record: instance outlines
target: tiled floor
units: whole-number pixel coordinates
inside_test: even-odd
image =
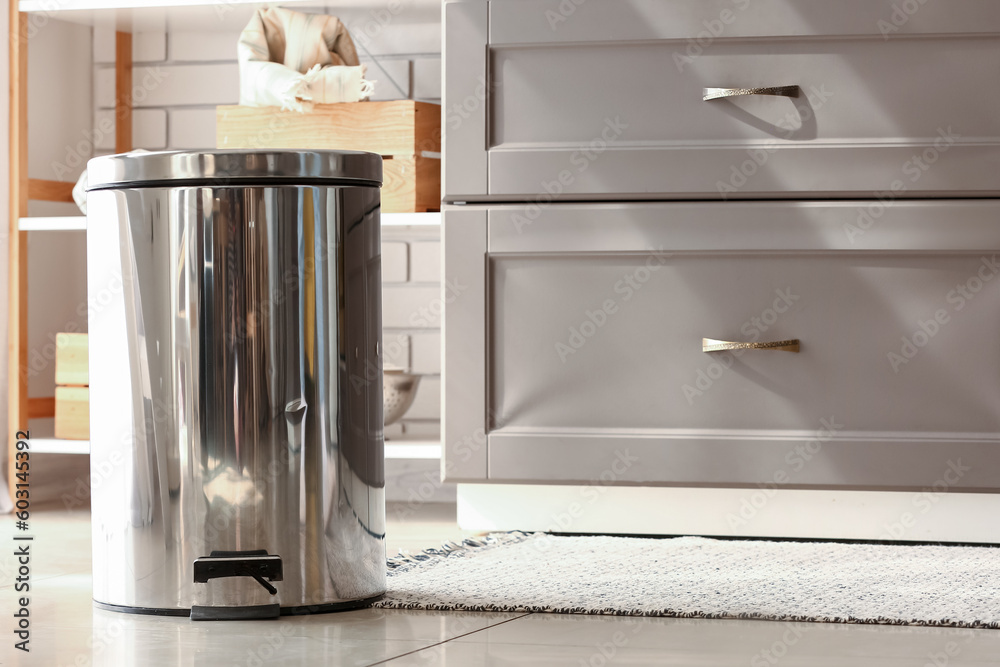
[[[831,665],[940,667],[1000,665],[1000,631],[973,631],[956,629],[649,618],[624,618],[537,614],[454,613],[368,610],[266,621],[201,623],[185,619],[129,615],[94,609],[91,603],[89,514],[85,512],[34,512],[34,548],[30,654],[14,650],[11,611],[15,603],[11,552],[13,521],[4,516],[0,581],[4,602],[0,625],[0,664],[54,667],[191,665],[209,667],[281,665],[346,665],[433,666],[523,665],[585,667],[620,665],[724,665],[760,667],[775,665]],[[389,506],[389,550],[419,550],[464,535],[454,524],[454,506],[427,505],[413,513]]]

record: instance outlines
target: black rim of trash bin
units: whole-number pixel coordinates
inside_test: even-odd
[[[354,179],[284,177],[272,176],[274,177],[252,177],[248,178],[232,177],[214,179],[210,178],[149,180],[125,182],[118,182],[96,185],[86,191],[150,188],[210,187],[222,188],[227,187],[283,187],[288,186],[311,187],[381,187],[381,182]]]
[[[384,597],[384,593],[370,597],[354,600],[340,602],[281,607],[280,612],[281,616],[292,616],[353,610],[367,607]],[[130,614],[184,617],[190,617],[190,608],[153,608],[111,604],[93,600],[94,606],[104,610]]]
[[[195,185],[266,185],[273,184],[337,186],[342,185],[381,185],[384,179],[383,157],[373,152],[341,150],[216,149],[200,151],[162,151],[120,154],[96,157],[88,162],[88,191],[106,189]]]

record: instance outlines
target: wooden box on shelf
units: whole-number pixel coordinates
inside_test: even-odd
[[[55,392],[55,437],[60,439],[83,440],[89,440],[89,387],[65,386],[57,386]]]
[[[55,436],[60,439],[81,440],[89,440],[89,383],[88,334],[59,333],[56,337],[56,353],[55,378],[57,386],[55,392]]]
[[[384,160],[381,210],[387,213],[436,211],[440,209],[441,114],[439,105],[409,100],[318,105],[308,112],[283,111],[276,107],[221,106],[217,107],[217,144],[218,148],[364,150],[382,155]]]
[[[72,385],[85,386],[89,385],[88,338],[88,334],[78,333],[57,333],[56,341],[55,384],[60,385]]]

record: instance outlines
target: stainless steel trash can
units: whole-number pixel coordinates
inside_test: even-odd
[[[330,151],[212,151],[123,154],[92,159],[88,167],[88,245],[94,600],[99,606],[124,611],[215,618],[252,618],[357,607],[379,597],[385,591],[379,195],[382,158],[369,153]]]

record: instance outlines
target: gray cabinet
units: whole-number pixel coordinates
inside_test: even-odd
[[[884,211],[878,225],[860,233],[853,232],[869,202],[805,202],[566,204],[544,209],[531,224],[524,224],[525,205],[457,206],[445,211],[446,274],[462,289],[446,311],[446,470],[454,481],[587,483],[626,452],[636,463],[617,477],[618,483],[743,486],[773,481],[792,488],[921,489],[955,458],[972,467],[952,488],[975,491],[1000,489],[1000,363],[996,332],[1000,317],[1000,203],[988,199],[900,203]],[[729,350],[705,350],[705,339],[738,343]],[[749,346],[785,341],[796,350]]]
[[[446,201],[520,200],[555,196],[595,200],[684,198],[869,197],[878,191],[891,198],[945,195],[991,196],[1000,191],[1000,88],[983,84],[1000,78],[1000,4],[963,0],[921,4],[912,17],[887,0],[843,0],[835,3],[804,0],[597,0],[579,4],[554,0],[495,0],[491,2],[452,2],[445,6]]]
[[[445,4],[444,278],[452,284],[444,320],[444,479],[459,482],[471,528],[568,529],[551,518],[583,506],[573,529],[589,531],[1000,541],[1000,534],[969,518],[1000,511],[1000,278],[1000,94],[980,83],[1000,74],[1000,5],[963,0],[925,4],[909,15],[887,0],[754,0],[591,0],[580,4],[543,0],[456,0]],[[763,523],[743,525],[726,506],[746,507],[756,489],[767,489]],[[889,531],[911,504],[935,508],[919,530]],[[689,508],[686,521],[653,507]],[[838,517],[815,522],[818,510]],[[933,503],[915,501],[933,489]]]

